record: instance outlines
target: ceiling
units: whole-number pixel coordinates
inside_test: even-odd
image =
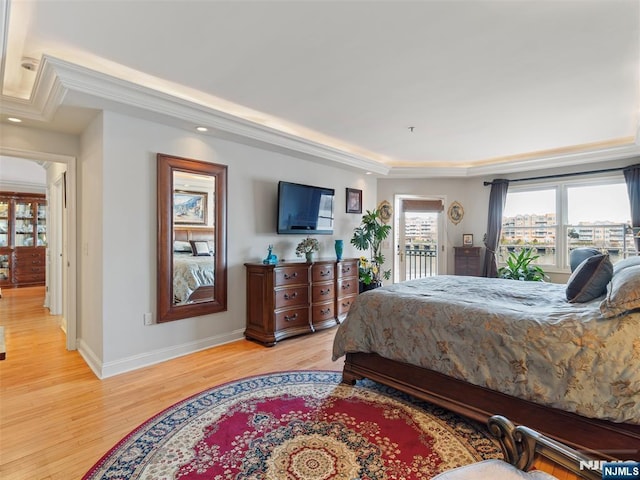
[[[640,155],[640,0],[578,0],[312,1],[217,1],[213,0],[137,1],[94,0],[90,2],[45,0],[31,1],[1,0],[3,9],[1,120],[21,114],[25,125],[78,134],[99,109],[115,110],[189,129],[201,124],[210,127],[208,134],[271,146],[314,159],[326,159],[383,175],[471,176],[611,160]],[[21,67],[26,58],[34,59],[31,71]]]

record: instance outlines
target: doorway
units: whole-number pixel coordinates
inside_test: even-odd
[[[65,165],[66,171],[63,177],[60,194],[62,206],[60,213],[62,248],[61,272],[62,280],[62,298],[61,305],[63,320],[62,327],[66,336],[66,350],[75,350],[77,346],[77,242],[76,175],[76,157],[28,150],[16,149],[0,145],[0,155],[35,161],[39,163],[60,163]]]
[[[395,209],[398,213],[397,218],[395,245],[396,245],[396,263],[398,267],[394,272],[394,281],[398,282],[438,275],[441,272],[446,272],[446,255],[444,255],[445,235],[443,214],[445,202],[445,198],[425,196],[397,195],[395,199]]]

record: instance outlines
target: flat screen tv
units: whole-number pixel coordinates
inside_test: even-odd
[[[333,189],[280,181],[278,189],[278,201],[277,234],[333,234],[334,224],[333,209],[335,191]]]

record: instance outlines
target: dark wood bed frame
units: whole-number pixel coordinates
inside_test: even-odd
[[[366,378],[394,388],[474,420],[484,423],[493,415],[503,415],[516,424],[525,425],[576,449],[592,457],[601,459],[640,460],[640,425],[624,424],[592,419],[534,403],[467,383],[427,369],[404,363],[387,359],[371,353],[347,353],[343,373],[343,383],[353,384],[357,380]]]

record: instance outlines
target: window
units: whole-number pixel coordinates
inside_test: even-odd
[[[525,248],[534,248],[539,257],[535,263],[548,267],[567,270],[569,253],[572,249],[585,246],[594,247],[608,253],[613,263],[635,251],[629,228],[631,215],[626,185],[622,177],[610,178],[585,182],[570,181],[523,186],[513,185],[509,187],[503,217],[502,230],[497,261],[504,263],[509,253]]]

